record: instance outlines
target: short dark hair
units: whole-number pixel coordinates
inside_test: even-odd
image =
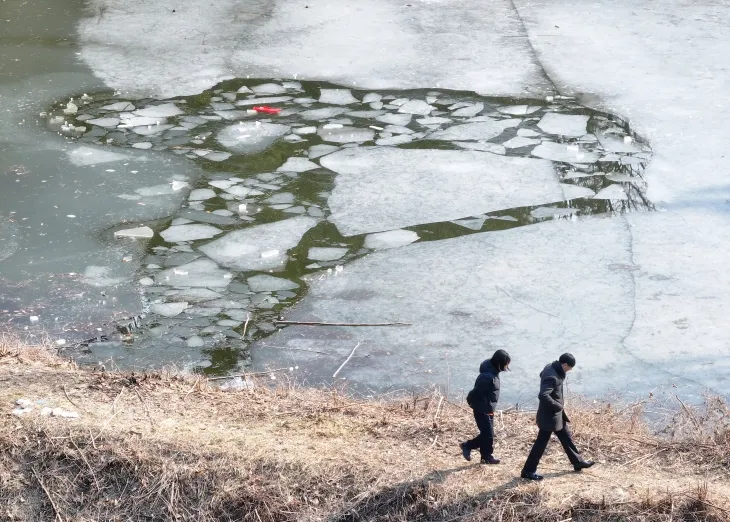
[[[512,361],[508,353],[504,349],[500,349],[495,351],[490,361],[493,366],[498,370],[503,371],[508,364]]]
[[[576,366],[576,360],[574,356],[570,353],[565,353],[560,356],[559,361],[562,364],[566,364],[572,368]]]

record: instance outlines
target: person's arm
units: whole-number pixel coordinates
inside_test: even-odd
[[[476,402],[481,404],[491,413],[490,403],[493,397],[495,387],[494,386],[493,379],[488,379],[482,374],[476,381],[474,390]]]
[[[547,377],[542,379],[538,398],[540,402],[548,407],[555,413],[560,412],[564,407],[554,399],[550,396],[557,386],[557,379],[554,377]]]

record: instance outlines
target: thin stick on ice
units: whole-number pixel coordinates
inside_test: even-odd
[[[363,326],[411,326],[412,323],[399,322],[379,323],[345,323],[323,322],[290,321],[284,320],[275,320],[273,324],[294,325],[319,326],[346,326],[350,327]]]
[[[359,341],[354,348],[352,350],[350,354],[347,358],[342,364],[335,372],[332,377],[332,378],[336,378],[336,377],[340,371],[349,361],[353,356],[356,350],[359,347],[360,343]]]

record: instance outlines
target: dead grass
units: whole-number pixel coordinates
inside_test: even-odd
[[[671,411],[673,429],[658,437],[644,424],[645,410],[656,404],[644,403],[620,407],[589,402],[571,405],[571,418],[578,446],[599,465],[576,475],[554,441],[540,466],[547,480],[537,485],[516,478],[535,435],[533,414],[511,411],[497,416],[497,454],[504,462],[498,466],[482,466],[462,460],[456,443],[474,434],[470,411],[439,396],[384,397],[368,401],[350,398],[340,390],[299,388],[280,375],[275,388],[267,378],[251,389],[224,393],[202,378],[161,372],[141,375],[83,370],[54,357],[46,350],[14,347],[0,340],[0,520],[117,521],[137,520],[252,521],[257,522],[307,520],[354,521],[691,521],[730,521],[730,417],[726,403],[714,398],[698,409],[679,405]],[[80,412],[79,420],[41,416],[38,409],[21,417],[7,415],[20,397]]]

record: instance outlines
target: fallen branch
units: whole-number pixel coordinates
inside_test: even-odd
[[[693,422],[697,428],[700,433],[702,432],[702,429],[699,423],[693,414],[687,407],[683,401],[675,394],[674,396],[676,399],[681,405],[684,410]]]
[[[67,400],[74,406],[78,409],[82,409],[80,407],[71,400],[68,394],[66,389],[66,385],[64,383],[63,388],[64,394]]]
[[[350,354],[347,358],[334,373],[332,377],[334,380],[340,371],[354,355],[356,349],[360,346],[361,342],[358,342],[352,350]]]
[[[268,371],[258,372],[235,374],[225,376],[215,377],[209,377],[207,381],[212,381],[229,379],[239,377],[243,378],[255,376],[259,376],[266,375],[277,372],[282,371],[288,371],[290,368],[280,368],[271,370]]]
[[[718,506],[706,501],[690,495],[683,493],[680,492],[679,494],[684,496],[690,499],[701,503],[712,508],[722,511],[726,513],[730,513],[730,510]]]
[[[273,324],[294,325],[319,326],[334,326],[357,327],[380,326],[411,326],[411,323],[399,322],[377,323],[343,323],[321,322],[291,321],[281,320],[275,320]]]
[[[63,519],[58,508],[52,498],[49,492],[45,486],[35,468],[32,468],[32,471],[49,501],[54,511],[55,516],[54,520],[56,519],[63,522]]]
[[[247,329],[250,319],[250,315],[248,312],[247,315],[243,330],[242,337],[244,340],[245,338],[245,337]]]

